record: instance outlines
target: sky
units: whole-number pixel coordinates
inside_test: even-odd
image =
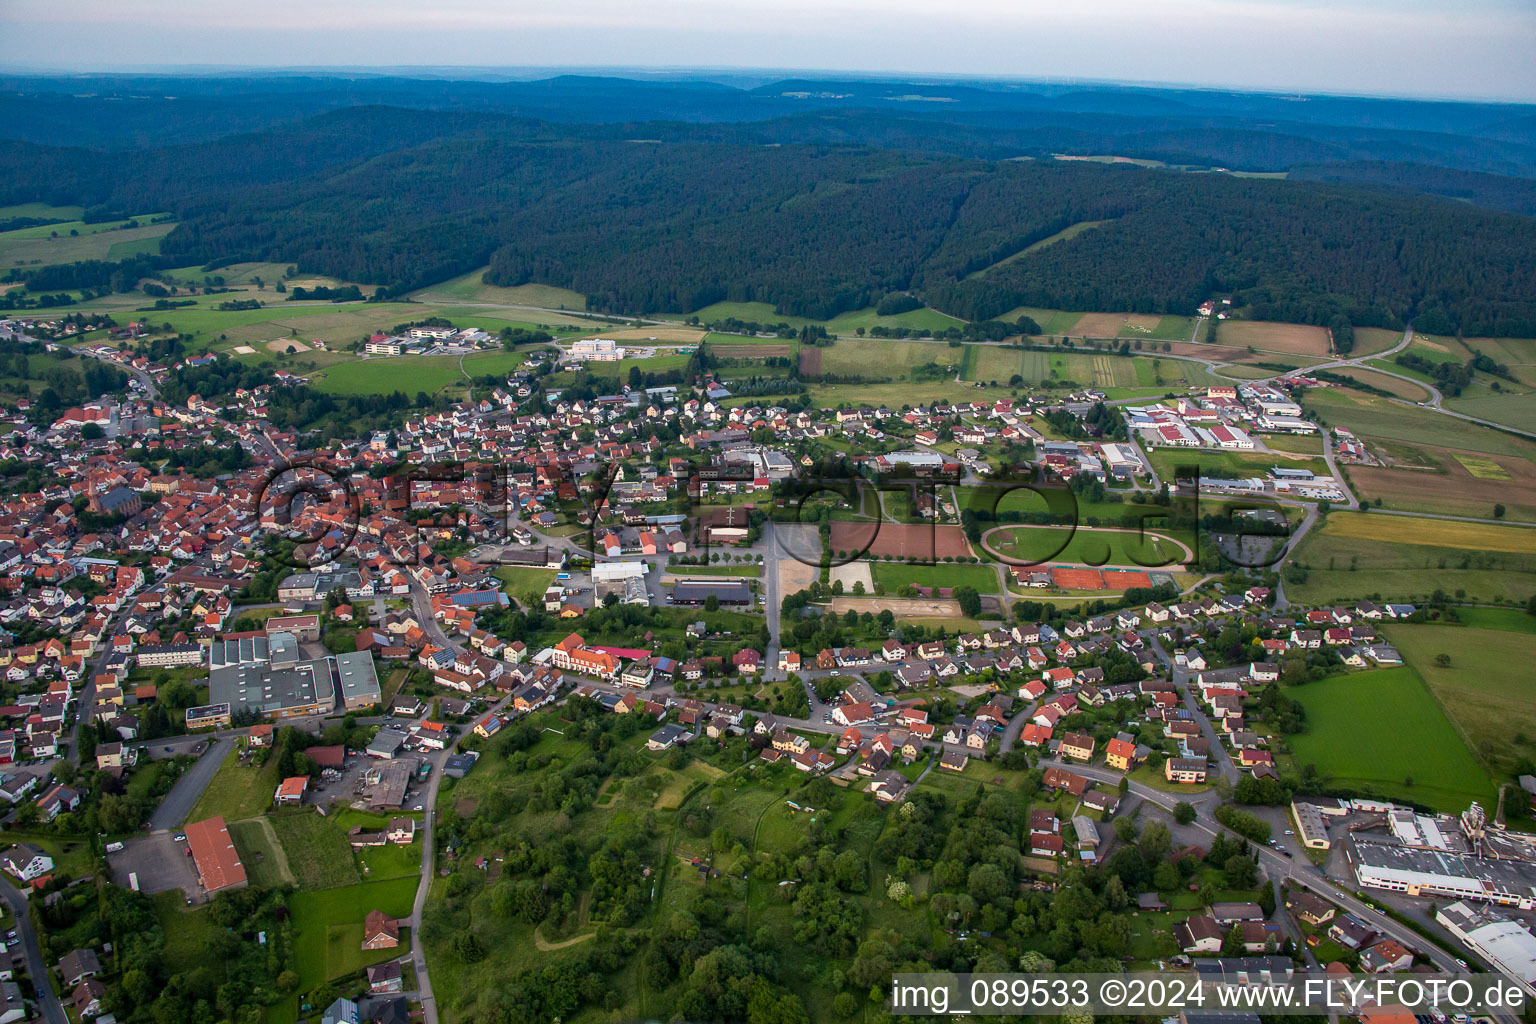
[[[353,0],[0,0],[0,70],[138,71],[153,67],[625,67],[804,70],[1142,82],[1292,92],[1536,101],[1536,0]]]

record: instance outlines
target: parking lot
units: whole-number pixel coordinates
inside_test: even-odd
[[[123,850],[108,855],[114,883],[124,887],[130,887],[130,876],[136,874],[140,892],[156,893],[179,888],[196,903],[204,899],[199,886],[193,860],[187,853],[187,843],[173,840],[178,831],[165,831],[128,839]]]

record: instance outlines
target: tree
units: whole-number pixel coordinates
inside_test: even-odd
[[[952,592],[952,596],[958,603],[961,611],[966,617],[975,618],[981,613],[981,602],[979,594],[974,588],[968,586],[956,587]]]
[[[1145,827],[1137,841],[1137,848],[1144,862],[1151,864],[1159,861],[1166,857],[1172,848],[1172,838],[1169,829],[1160,822],[1153,821]]]
[[[1442,652],[1435,654],[1434,661],[1438,667],[1445,668],[1450,667],[1452,660],[1449,653]]]
[[[1504,505],[1501,503],[1496,503],[1493,508],[1493,518],[1500,519],[1504,518],[1506,510]]]
[[[1245,951],[1242,930],[1240,924],[1234,924],[1223,940],[1221,948],[1221,956],[1230,958],[1243,956]]]
[[[719,600],[717,595],[712,593],[707,595],[704,604],[705,611],[713,613],[719,610]]]
[[[1197,811],[1193,804],[1186,801],[1179,801],[1176,805],[1173,812],[1175,820],[1180,824],[1187,825],[1193,823],[1197,817]]]

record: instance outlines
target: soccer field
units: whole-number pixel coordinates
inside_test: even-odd
[[[1460,812],[1474,799],[1492,808],[1497,798],[1494,785],[1475,760],[1414,669],[1407,666],[1332,677],[1286,690],[1307,708],[1307,731],[1289,738],[1298,765],[1313,764],[1335,785],[1347,786],[1363,793],[1421,804],[1446,812]]]

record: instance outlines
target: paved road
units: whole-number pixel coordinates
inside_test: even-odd
[[[421,875],[409,922],[413,938],[411,955],[417,979],[417,987],[426,1024],[437,1024],[438,1018],[424,951],[424,944],[420,939],[423,913],[435,871],[435,805],[442,776],[442,756],[435,758],[430,784],[422,805],[424,809],[424,827]]]
[[[1328,878],[1303,856],[1288,858],[1263,844],[1252,844],[1254,855],[1268,878],[1308,889],[1357,916],[1376,930],[1410,947],[1423,951],[1439,970],[1449,973],[1460,972],[1453,956],[1405,925],[1370,907],[1350,893],[1348,889]],[[1196,806],[1197,818],[1193,826],[1212,836],[1227,831],[1214,819],[1214,809],[1221,802],[1214,791],[1187,795],[1163,792],[1136,782],[1130,782],[1130,792],[1146,801],[1170,811],[1181,799]],[[1122,778],[1121,773],[1104,768],[1063,762],[1062,766],[1079,775],[1117,786]]]
[[[0,894],[13,913],[17,923],[16,930],[21,941],[28,974],[38,995],[38,1003],[43,1019],[50,1024],[71,1024],[59,997],[54,994],[36,934],[28,914],[28,901],[9,879],[0,878]]]
[[[174,828],[183,822],[195,806],[233,746],[233,741],[227,737],[215,740],[208,748],[199,761],[194,765],[178,780],[148,821],[152,831]]]

